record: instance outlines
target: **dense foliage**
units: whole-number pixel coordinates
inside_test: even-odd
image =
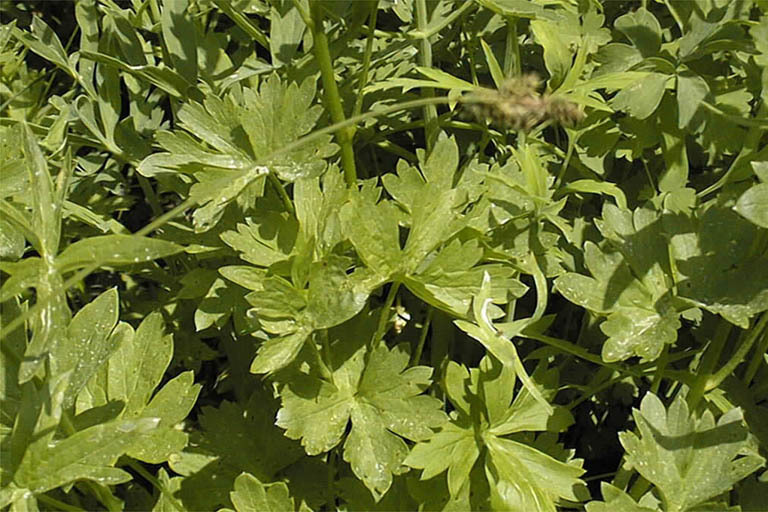
[[[58,2],[4,0],[0,6],[0,240],[2,367],[0,506],[11,510],[316,511],[338,510],[681,511],[765,510],[768,483],[768,2],[757,0],[357,0],[85,0]]]

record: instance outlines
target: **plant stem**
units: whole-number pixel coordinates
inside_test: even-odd
[[[148,471],[139,463],[133,460],[129,460],[127,465],[134,470],[158,490],[163,495],[164,495],[173,507],[180,512],[185,512],[185,510],[172,493],[163,483]]]
[[[689,409],[693,411],[696,407],[706,391],[708,381],[712,376],[712,372],[720,358],[723,349],[731,331],[732,324],[726,321],[721,319],[716,329],[711,342],[707,348],[698,366],[696,374],[696,378],[687,397]]]
[[[731,374],[747,355],[755,342],[768,323],[768,313],[763,313],[758,320],[753,328],[747,333],[745,338],[741,343],[736,351],[725,365],[707,380],[705,391],[709,391],[719,386]],[[757,354],[758,358],[761,355]]]
[[[284,206],[289,213],[295,214],[295,208],[290,198],[282,185],[277,177],[272,173],[267,173],[267,180],[272,186],[280,198]]]
[[[669,345],[665,344],[662,350],[661,354],[658,359],[658,364],[654,376],[650,390],[650,392],[657,395],[664,373],[664,371],[668,363],[669,356],[668,351]]]
[[[333,373],[328,366],[322,355],[317,347],[315,340],[310,337],[307,342],[315,358],[322,376],[328,382],[333,384],[334,380]]]
[[[391,309],[398,291],[401,283],[398,281],[393,281],[391,285],[379,318],[377,329],[371,341],[371,349],[376,349],[380,344],[386,331],[386,327],[389,319],[389,313]]]
[[[333,64],[329,48],[328,39],[323,29],[321,3],[315,0],[311,4],[312,23],[309,27],[313,36],[313,50],[319,66],[324,89],[326,106],[334,123],[338,124],[345,122],[345,116],[338,88],[334,74]],[[357,178],[354,150],[352,143],[353,127],[342,127],[336,133],[337,140],[341,148],[341,161],[347,185],[352,186],[356,184]]]
[[[748,386],[751,382],[756,374],[762,362],[763,357],[768,350],[768,327],[763,332],[761,341],[758,344],[751,360],[750,361],[743,378],[743,382]],[[766,316],[766,313],[762,314]]]
[[[68,512],[85,512],[85,510],[79,507],[68,504],[57,499],[51,497],[44,494],[39,494],[34,497],[40,502],[55,508],[61,510]]]
[[[437,110],[435,105],[425,105],[424,109],[426,152],[429,154],[437,138],[439,127],[437,115]],[[420,39],[419,63],[422,67],[431,68],[433,63],[432,60],[432,50],[431,43],[428,37]],[[416,0],[416,14],[418,31],[425,33],[428,23],[428,13],[426,4],[426,0]],[[427,98],[434,98],[434,89],[426,87],[422,89],[422,97]]]
[[[514,77],[521,75],[521,58],[520,54],[517,28],[518,18],[514,16],[510,16],[506,18],[507,30],[503,73],[507,77]]]
[[[462,3],[460,7],[452,12],[447,16],[443,18],[440,22],[433,26],[428,30],[423,30],[420,28],[415,31],[408,34],[412,37],[420,39],[427,39],[432,37],[459,17],[467,10],[476,6],[476,3],[467,1]]]
[[[416,347],[416,349],[412,355],[410,362],[410,366],[418,365],[422,354],[426,339],[428,333],[430,328],[431,322],[434,312],[434,308],[430,306],[427,313],[427,316],[421,331],[420,338]]]
[[[367,82],[373,47],[378,8],[379,0],[375,0],[372,4],[369,20],[368,34],[363,57],[363,64],[358,85],[358,93],[353,110],[353,116],[361,114],[364,95],[363,90]]]

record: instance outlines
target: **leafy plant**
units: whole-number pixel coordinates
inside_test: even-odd
[[[656,511],[759,510],[768,491],[768,146],[768,5],[762,1],[367,0],[352,3],[317,0],[79,0],[76,4],[16,0],[0,3],[0,357],[5,377],[0,382],[0,506],[14,510],[383,510]]]

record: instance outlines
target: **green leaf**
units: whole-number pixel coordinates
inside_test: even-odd
[[[707,410],[700,418],[693,417],[689,412],[685,401],[679,394],[668,410],[655,395],[648,393],[643,399],[640,409],[632,411],[639,433],[620,432],[620,441],[626,451],[627,463],[655,486],[662,495],[668,510],[681,511],[689,510],[730,489],[737,482],[751,474],[765,463],[765,459],[758,454],[749,440],[749,432],[744,424],[741,409],[733,409],[725,413],[716,423],[711,412]]]
[[[582,192],[608,195],[614,198],[618,207],[623,209],[627,208],[626,198],[623,191],[615,184],[608,182],[600,182],[593,180],[584,179],[571,182],[559,189],[559,193]]]
[[[257,266],[266,267],[287,260],[292,252],[297,236],[298,226],[295,218],[289,214],[270,211],[266,211],[255,219],[251,218],[246,219],[246,224],[237,224],[237,231],[225,231],[221,236],[222,240],[235,250],[241,253],[241,258]]]
[[[60,232],[60,211],[54,196],[54,189],[52,180],[44,157],[36,139],[26,124],[24,124],[22,135],[23,148],[28,170],[30,188],[32,192],[33,206],[33,214],[32,223],[41,245],[42,257],[50,261],[58,251]]]
[[[677,99],[679,116],[678,121],[679,128],[683,129],[687,127],[698,110],[702,102],[709,93],[709,86],[705,80],[697,74],[688,72],[677,74]]]
[[[144,418],[132,420],[118,420],[97,425],[76,433],[60,441],[52,442],[45,438],[35,442],[29,447],[14,477],[18,485],[25,487],[36,493],[41,493],[81,479],[90,479],[107,485],[125,482],[131,479],[131,475],[112,466],[118,458],[145,434],[157,428],[158,418]]]
[[[564,40],[560,23],[552,21],[538,19],[531,21],[530,25],[537,41],[543,48],[545,65],[550,75],[548,86],[549,89],[556,90],[565,78],[571,66],[572,60],[572,54],[566,41]]]
[[[653,512],[655,509],[639,505],[630,495],[618,488],[606,482],[601,482],[601,492],[603,497],[603,501],[592,501],[586,504],[586,512],[611,512],[615,511],[628,512]]]
[[[383,276],[389,276],[393,274],[399,269],[401,257],[398,222],[398,216],[392,203],[385,201],[375,204],[358,195],[353,197],[340,211],[340,217],[343,231],[349,238],[363,262],[370,268]],[[360,222],[360,218],[366,218],[367,222]]]
[[[577,489],[584,484],[578,477],[585,471],[580,467],[562,462],[530,446],[506,439],[493,437],[489,439],[487,444],[489,453],[486,464],[486,471],[491,489],[491,505],[498,510],[522,510],[555,512],[556,508],[555,503],[560,498],[578,502]]]
[[[31,50],[51,62],[65,71],[71,76],[76,76],[76,73],[59,38],[53,30],[41,19],[37,16],[33,16],[32,19],[31,31],[24,31],[12,26],[12,32],[15,37]]]
[[[56,259],[56,267],[61,272],[68,272],[94,264],[99,266],[139,264],[166,257],[183,251],[183,247],[168,241],[132,235],[113,234],[87,238],[74,243],[66,248]]]
[[[255,511],[274,512],[294,511],[294,502],[285,483],[279,482],[266,485],[250,474],[244,473],[235,479],[234,489],[230,494],[231,500],[238,512],[251,512]]]
[[[638,119],[646,119],[654,113],[660,104],[665,91],[666,84],[668,80],[668,76],[658,73],[651,73],[645,77],[622,89],[613,99],[611,104],[615,109],[627,111],[629,114]]]
[[[482,493],[482,487],[471,480],[471,473],[479,458],[483,463],[490,491],[490,499],[496,510],[555,510],[555,500],[560,497],[575,500],[574,488],[584,485],[577,477],[584,472],[578,465],[561,462],[532,446],[503,437],[516,432],[564,429],[572,420],[567,412],[559,408],[549,411],[535,400],[524,386],[515,397],[515,372],[490,356],[485,356],[477,369],[467,370],[453,362],[448,364],[444,386],[456,410],[450,422],[440,427],[439,431],[427,440],[417,443],[405,461],[408,466],[422,469],[421,480],[427,480],[447,470],[447,483],[450,496],[457,500],[470,484],[472,494]],[[551,397],[557,389],[556,371],[536,375],[548,389],[547,395]]]
[[[615,28],[624,33],[637,49],[642,53],[643,57],[649,57],[657,54],[661,46],[661,27],[659,22],[653,14],[644,8],[641,8],[634,12],[625,14],[616,19],[614,23]]]
[[[80,310],[72,319],[67,330],[66,338],[59,340],[51,352],[51,365],[54,373],[60,374],[71,372],[67,389],[64,396],[63,408],[68,408],[73,404],[77,395],[87,382],[101,367],[119,347],[119,343],[125,336],[120,332],[114,332],[118,319],[118,292],[113,288],[102,294]]]
[[[308,338],[310,333],[308,329],[301,329],[285,336],[271,338],[262,344],[259,348],[257,356],[253,361],[250,370],[252,373],[261,374],[269,374],[281,369],[290,364],[297,356],[299,352]]]
[[[657,358],[665,345],[674,343],[677,339],[677,332],[681,325],[676,313],[661,314],[656,311],[650,311],[638,308],[622,308],[609,315],[606,321],[601,324],[600,329],[608,336],[608,340],[603,344],[602,357],[604,361],[609,362],[622,361],[636,355],[646,360],[653,360]]]
[[[481,39],[481,45],[486,58],[487,64],[495,85],[498,90],[501,87],[505,80],[504,74],[492,50],[485,40]]]
[[[188,0],[174,0],[163,4],[161,24],[163,39],[174,69],[190,84],[195,84],[197,80],[198,68],[198,57],[197,52],[198,46],[195,26],[190,16]]]
[[[732,209],[712,205],[694,219],[681,218],[669,219],[668,226],[671,250],[676,260],[676,279],[680,296],[689,300],[695,305],[706,309],[745,329],[748,328],[750,318],[759,313],[768,310],[768,256],[748,249],[760,235],[760,228],[747,220]]]
[[[272,64],[276,66],[285,65],[290,65],[300,44],[306,28],[298,9],[294,6],[293,2],[283,0],[274,3],[270,11],[270,49]],[[302,7],[308,11],[306,2],[301,2],[306,5]]]
[[[734,208],[735,211],[756,225],[760,227],[768,229],[768,183],[762,183],[753,186],[740,196]]]
[[[400,346],[391,350],[383,346],[373,350],[366,364],[364,358],[366,350],[363,343],[353,352],[345,339],[346,347],[336,348],[334,354],[347,354],[348,358],[333,367],[333,384],[305,374],[299,374],[291,378],[281,395],[283,406],[278,413],[277,425],[286,430],[285,435],[293,439],[300,439],[307,453],[313,455],[327,451],[339,444],[350,421],[352,426],[344,444],[344,459],[350,463],[352,470],[377,499],[389,489],[393,475],[405,472],[402,463],[409,450],[402,437],[416,442],[432,435],[432,428],[444,423],[444,414],[439,410],[440,402],[421,393],[430,385],[431,369],[419,366],[408,368],[409,355]],[[382,382],[389,383],[385,388],[380,387]]]
[[[169,68],[161,66],[145,65],[129,65],[118,59],[102,53],[83,50],[80,52],[82,57],[109,66],[152,84],[174,97],[180,99],[187,96],[187,91],[193,86],[188,82],[177,72]]]

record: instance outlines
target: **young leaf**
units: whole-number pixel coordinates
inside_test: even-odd
[[[244,473],[235,479],[234,489],[230,494],[231,500],[238,512],[249,512],[253,511],[276,512],[292,511],[295,509],[293,500],[285,483],[279,482],[266,485],[250,474]]]

